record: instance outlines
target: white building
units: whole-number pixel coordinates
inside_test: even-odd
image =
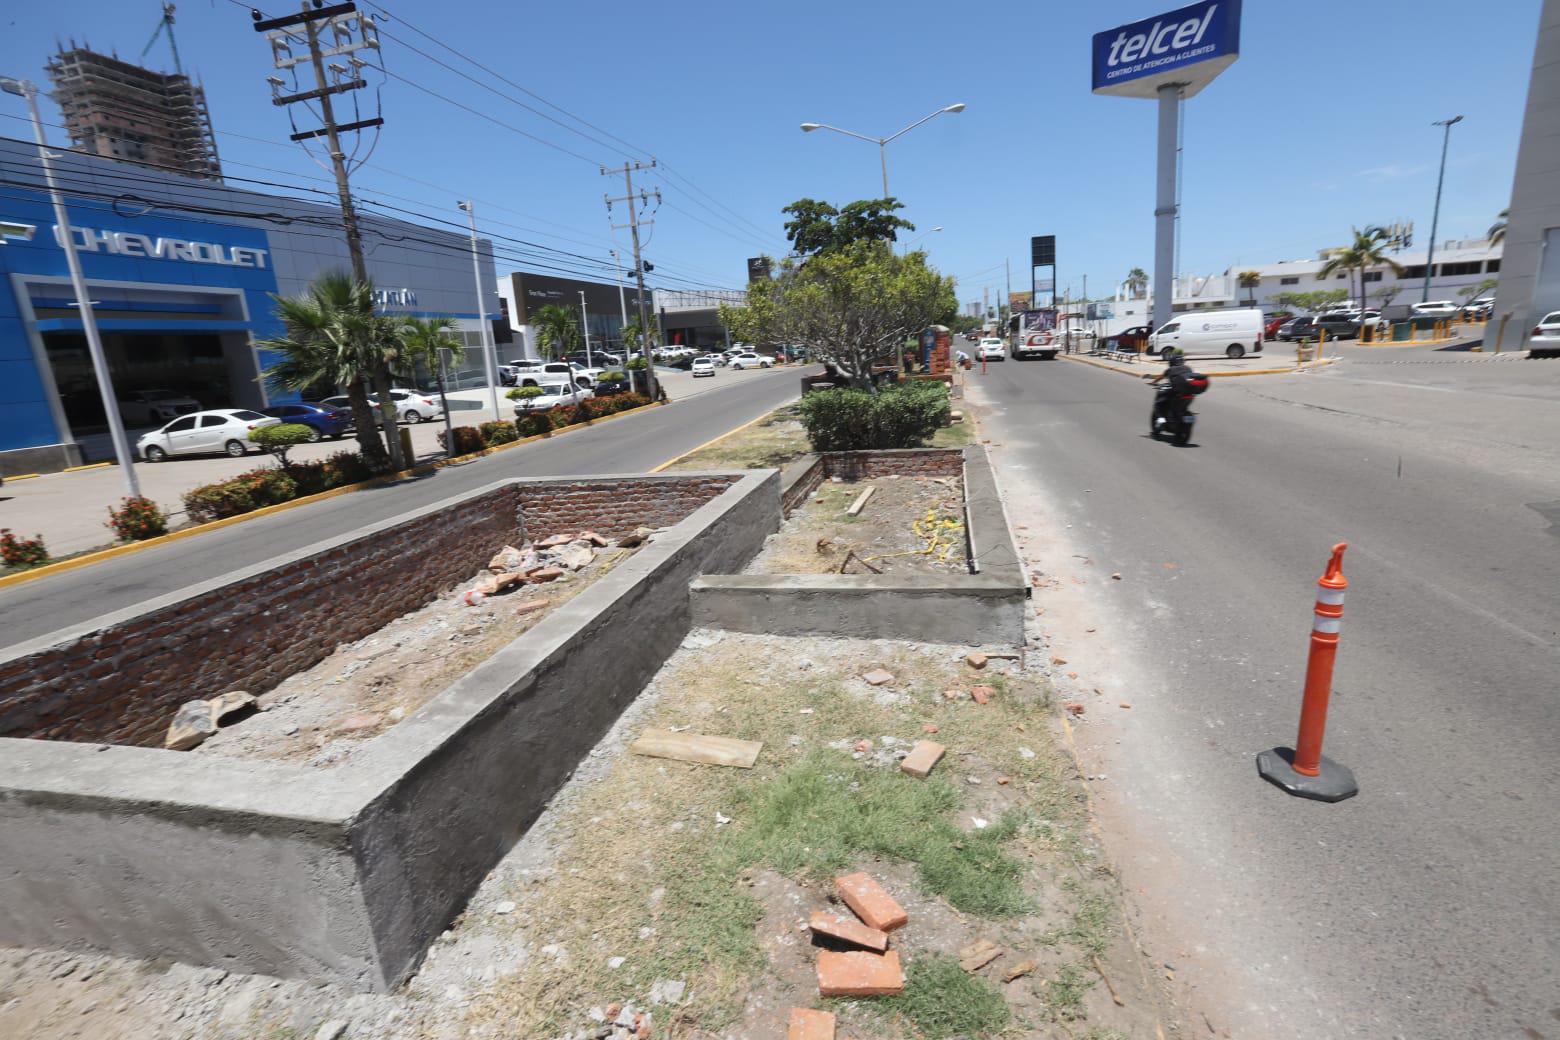
[[[1316,258],[1229,267],[1223,274],[1177,277],[1173,291],[1173,312],[1181,312],[1255,306],[1269,312],[1282,309],[1276,298],[1288,293],[1303,293],[1339,289],[1348,291],[1357,303],[1358,273],[1339,269],[1324,278],[1321,273],[1330,251],[1324,249]],[[1460,303],[1472,298],[1474,289],[1499,277],[1503,245],[1481,240],[1449,240],[1436,246],[1428,300],[1447,299]],[[1385,254],[1403,268],[1401,274],[1384,265],[1365,273],[1366,306],[1377,308],[1389,305],[1403,311],[1422,297],[1427,259],[1426,250],[1407,250]],[[1133,299],[1122,285],[1110,306],[1114,315],[1106,332],[1151,322],[1152,297]],[[1240,287],[1240,274],[1249,271],[1259,276],[1255,287]]]

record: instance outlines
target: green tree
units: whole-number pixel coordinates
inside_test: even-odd
[[[1384,248],[1390,237],[1385,229],[1378,227],[1368,227],[1363,230],[1352,229],[1353,241],[1349,246],[1334,250],[1318,272],[1318,279],[1325,279],[1341,269],[1350,273],[1351,297],[1355,282],[1354,275],[1358,274],[1359,293],[1356,297],[1364,304],[1365,273],[1373,267],[1386,266],[1396,274],[1402,275],[1403,266],[1385,255]]]
[[[258,347],[278,353],[281,357],[262,374],[272,391],[302,391],[320,383],[346,388],[361,453],[373,469],[404,468],[396,426],[394,402],[389,398],[388,365],[397,353],[392,319],[374,314],[371,285],[356,282],[343,271],[322,273],[304,292],[292,297],[273,296],[275,313],[284,326],[283,336],[259,342]],[[381,415],[386,411],[383,440],[368,396],[371,382],[380,393]]]
[[[637,317],[630,317],[628,321],[623,327],[621,334],[626,362],[631,357],[640,355],[642,349],[643,335],[639,321]],[[656,325],[652,322],[648,330],[649,336],[649,344],[652,350],[659,346]]]
[[[413,373],[418,365],[430,373],[439,373],[439,348],[448,348],[451,352],[453,365],[458,366],[464,361],[466,353],[464,342],[453,334],[459,330],[458,322],[450,316],[431,317],[401,317],[397,324],[397,336],[400,346],[400,358],[407,371]]]
[[[1149,281],[1148,274],[1140,267],[1134,267],[1129,272],[1125,280],[1126,286],[1130,295],[1134,298],[1141,298],[1145,295]]]
[[[1497,287],[1499,280],[1492,278],[1486,278],[1479,283],[1461,288],[1458,292],[1461,296],[1471,299]]]
[[[796,254],[809,256],[844,248],[858,242],[895,242],[899,230],[914,231],[914,225],[894,214],[904,207],[896,198],[890,198],[861,200],[837,209],[829,203],[808,198],[801,199],[784,208],[782,212],[793,217],[783,226]]]
[[[281,469],[291,472],[291,467],[288,456],[291,449],[301,444],[318,439],[318,434],[307,425],[294,423],[282,423],[258,428],[249,432],[249,440],[276,458]]]
[[[958,312],[953,280],[928,267],[924,253],[898,256],[885,241],[859,241],[818,253],[803,262],[784,260],[777,278],[750,286],[746,307],[721,306],[722,323],[738,338],[755,343],[808,343],[814,359],[832,363],[858,387],[870,388],[873,366],[895,364],[905,339],[933,324],[944,323]]]
[[[1509,216],[1509,208],[1501,210],[1495,223],[1488,229],[1487,236],[1491,245],[1502,243],[1506,233]]]
[[[1253,270],[1241,271],[1237,276],[1239,287],[1248,290],[1247,306],[1255,306],[1254,290],[1260,285],[1261,276],[1260,272]]]
[[[554,304],[541,307],[532,317],[532,324],[535,330],[538,348],[545,357],[556,358],[575,350],[581,341],[577,319],[572,309]]]

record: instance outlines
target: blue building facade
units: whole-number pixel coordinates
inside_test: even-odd
[[[118,398],[158,389],[194,399],[206,408],[263,406],[280,398],[268,392],[261,374],[271,359],[256,344],[282,332],[273,314],[272,294],[297,294],[322,272],[351,269],[336,208],[194,180],[65,150],[54,163]],[[36,145],[0,138],[0,372],[0,474],[52,471],[104,456],[106,419]],[[451,316],[459,321],[468,341],[479,341],[481,323],[501,318],[490,243],[480,239],[481,315],[472,270],[469,237],[366,214],[361,218],[368,268],[383,313]],[[132,428],[138,418],[121,408]]]

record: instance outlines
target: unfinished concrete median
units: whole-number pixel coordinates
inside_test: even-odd
[[[0,653],[0,897],[0,942],[24,946],[83,948],[384,990],[404,979],[486,873],[532,822],[583,756],[673,651],[691,626],[688,585],[701,574],[738,571],[781,519],[778,474],[758,472],[504,481],[48,637]],[[415,609],[479,566],[497,542],[522,539],[527,528],[625,534],[642,523],[662,529],[648,544],[332,769],[184,753],[153,747],[178,703],[240,687],[256,695],[399,614]]]
[[[694,625],[752,633],[903,639],[968,644],[1022,644],[1028,588],[996,481],[984,448],[974,446],[963,449],[909,449],[898,451],[828,453],[807,456],[784,472],[780,494],[787,516],[804,507],[830,481],[838,480],[857,490],[869,481],[910,480],[956,480],[961,491],[963,573],[870,573],[872,557],[865,557],[864,573],[778,573],[704,574],[690,587]]]

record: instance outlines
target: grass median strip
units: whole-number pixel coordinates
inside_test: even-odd
[[[1050,737],[1050,695],[1045,680],[1003,663],[1009,674],[980,673],[993,692],[988,705],[944,693],[975,681],[959,650],[944,646],[697,633],[656,679],[643,707],[602,750],[611,763],[563,793],[536,834],[545,856],[526,855],[523,873],[500,867],[485,898],[512,902],[513,913],[481,920],[469,940],[459,924],[447,939],[457,957],[463,942],[522,944],[524,968],[473,997],[465,1029],[501,1025],[515,1036],[568,1036],[614,1005],[645,1007],[646,995],[670,981],[686,983],[686,999],[655,1011],[655,1035],[694,1037],[772,1033],[778,1008],[819,1005],[809,916],[818,909],[850,913],[830,899],[836,875],[865,870],[906,906],[910,922],[890,940],[905,960],[909,983],[902,997],[835,1000],[843,1034],[889,1038],[1044,1035],[1078,1019],[1112,1011],[1090,963],[1114,950],[1115,879],[1098,865],[1069,761]],[[762,742],[764,750],[750,771],[621,753],[647,727]],[[897,762],[929,728],[949,747],[948,762],[925,780],[904,775]],[[993,940],[1007,953],[972,974],[959,967],[957,952],[980,938]],[[893,681],[874,687],[860,677],[880,667]],[[1036,970],[1005,982],[1004,973],[1027,960]]]

